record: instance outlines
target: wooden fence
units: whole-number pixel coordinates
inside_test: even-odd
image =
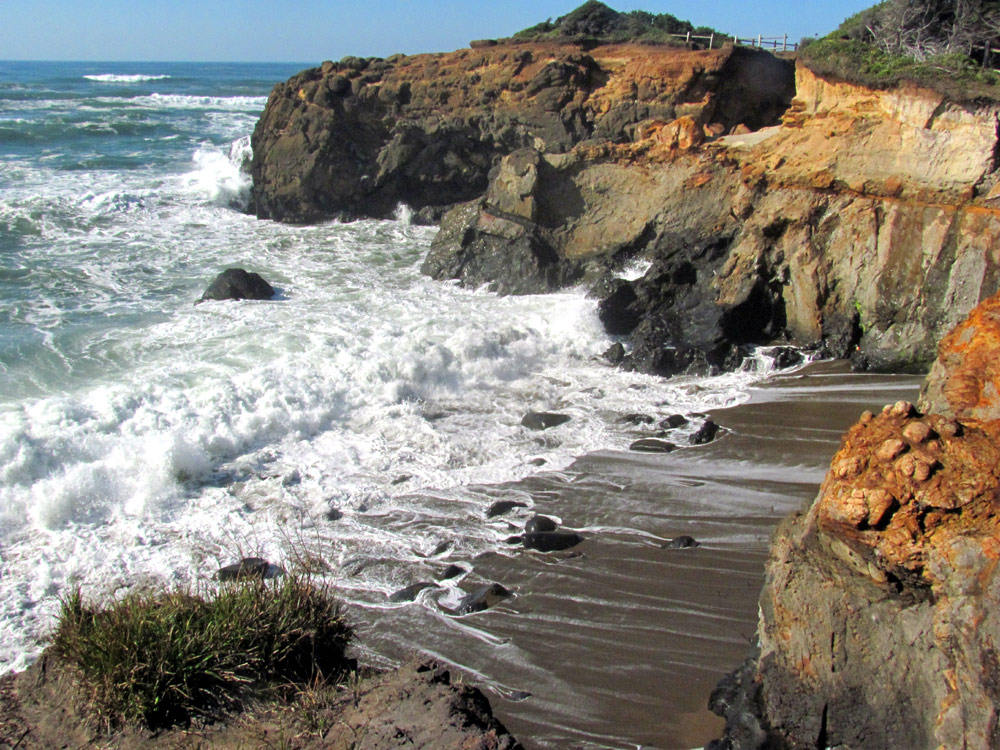
[[[773,51],[797,51],[798,47],[798,42],[788,42],[788,34],[778,37],[767,37],[760,35],[754,37],[742,38],[738,36],[734,38],[735,44],[739,45],[769,49]]]
[[[770,49],[774,51],[797,51],[798,43],[788,41],[788,34],[779,37],[766,37],[761,35],[747,38],[720,36],[719,42],[728,41],[731,37],[735,44],[746,46]],[[708,42],[708,48],[713,50],[716,35],[694,35],[689,32],[685,34],[670,34],[676,38],[684,39],[686,43],[690,43],[694,40],[704,40]]]

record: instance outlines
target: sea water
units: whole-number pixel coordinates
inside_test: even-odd
[[[599,356],[613,343],[598,321],[596,302],[578,288],[552,295],[507,297],[426,279],[418,270],[436,230],[411,224],[404,206],[395,220],[286,226],[247,215],[249,138],[271,87],[306,65],[246,64],[0,63],[0,668],[22,669],[38,655],[52,626],[60,595],[77,586],[87,595],[113,597],[138,587],[207,586],[216,568],[245,556],[260,556],[283,568],[305,567],[330,581],[347,601],[367,608],[389,606],[387,595],[410,582],[406,566],[437,551],[458,560],[505,549],[510,529],[486,518],[488,487],[565,467],[578,456],[601,450],[625,450],[637,434],[625,415],[688,413],[737,404],[769,370],[766,358],[738,373],[707,379],[663,379],[616,370]],[[194,303],[214,276],[229,266],[259,272],[279,291],[273,301]],[[541,433],[520,425],[528,410],[559,411],[572,421]],[[458,588],[438,598],[453,603],[462,595]],[[437,607],[424,597],[411,606]]]

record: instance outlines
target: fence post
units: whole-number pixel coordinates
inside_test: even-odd
[[[691,33],[692,32],[688,31],[686,37],[686,43],[690,44],[691,38]]]
[[[783,46],[783,51],[787,51],[787,40],[788,36],[786,32],[784,35]]]
[[[713,48],[714,38],[714,32],[710,34],[709,43],[709,47],[710,51]]]
[[[757,38],[757,45],[755,45],[759,48],[762,48],[762,35],[759,34]]]

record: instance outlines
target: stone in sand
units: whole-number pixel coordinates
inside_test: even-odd
[[[686,549],[700,546],[700,543],[692,537],[687,535],[681,535],[660,546],[664,549]]]
[[[702,445],[712,442],[720,434],[721,430],[720,425],[709,419],[699,428],[698,432],[691,436],[690,441],[692,445]]]
[[[632,451],[650,453],[668,453],[676,449],[676,445],[667,441],[654,438],[644,438],[635,441],[628,447]]]
[[[492,518],[501,515],[503,515],[516,508],[523,508],[528,507],[526,503],[519,501],[504,500],[495,502],[491,505],[486,514],[487,518]]]

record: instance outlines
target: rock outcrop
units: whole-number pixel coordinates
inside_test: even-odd
[[[853,356],[861,368],[924,370],[932,362],[938,339],[1000,284],[1000,195],[996,168],[998,106],[953,105],[934,92],[913,88],[889,92],[825,81],[802,66],[797,69],[797,94],[780,126],[712,139],[697,121],[644,122],[636,128],[636,141],[626,144],[584,144],[563,155],[520,150],[503,160],[483,198],[449,212],[423,268],[435,278],[457,278],[475,286],[489,282],[500,292],[538,292],[581,281],[594,284],[608,331],[628,338],[631,348],[624,365],[659,373],[725,368],[739,362],[745,345],[784,339],[802,346],[820,346],[835,357]],[[638,259],[647,261],[648,271],[640,279],[622,279],[621,268]]]
[[[481,196],[487,189],[490,171],[501,157],[526,146],[547,153],[563,153],[582,141],[629,143],[643,121],[669,122],[684,116],[726,132],[741,123],[754,128],[777,122],[793,94],[792,66],[763,52],[740,49],[693,51],[676,48],[619,44],[584,51],[579,45],[511,42],[448,53],[371,59],[347,58],[305,71],[275,87],[253,135],[253,205],[259,217],[291,222],[310,222],[336,217],[390,217],[401,202],[432,216],[437,209]]]
[[[1000,420],[979,421],[956,403],[957,417],[921,413],[904,401],[888,407],[876,417],[867,412],[848,432],[812,507],[782,522],[773,539],[760,606],[758,653],[739,672],[722,683],[712,699],[713,708],[727,717],[727,738],[714,746],[729,749],[843,747],[858,750],[869,748],[1000,748]],[[961,342],[983,356],[1000,357],[992,330],[978,339],[978,323],[1000,304],[1000,295],[984,303],[941,346],[943,359]],[[979,408],[998,408],[996,391],[977,399]],[[958,392],[964,395],[973,376],[965,372]]]
[[[0,677],[0,745],[23,750],[47,750],[58,747],[122,747],[155,750],[184,747],[265,748],[278,745],[294,750],[350,747],[359,750],[375,750],[402,745],[427,750],[518,750],[521,746],[493,715],[487,697],[476,688],[454,679],[447,669],[434,662],[410,664],[389,672],[357,677],[350,687],[309,686],[300,693],[289,691],[290,700],[258,701],[251,713],[229,716],[226,720],[202,726],[180,727],[155,733],[127,728],[110,737],[105,735],[84,709],[85,697],[80,694],[72,675],[50,658],[45,656],[25,673]]]

